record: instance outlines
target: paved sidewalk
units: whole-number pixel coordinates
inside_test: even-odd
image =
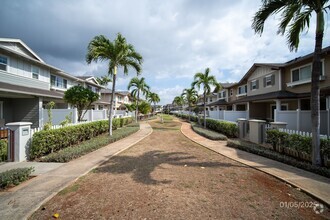
[[[28,217],[45,202],[49,200],[60,191],[91,170],[106,161],[113,156],[125,150],[146,137],[152,133],[152,129],[150,125],[146,123],[140,123],[140,129],[137,133],[111,144],[96,151],[90,153],[77,159],[62,165],[56,169],[38,176],[17,187],[13,188],[13,191],[7,192],[0,192],[0,219],[25,219]]]
[[[190,123],[182,122],[181,132],[187,137],[193,141],[203,146],[234,160],[242,163],[262,171],[278,178],[292,185],[301,189],[311,195],[317,198],[329,206],[330,204],[330,179],[310,172],[305,171],[301,169],[288,165],[263,157],[243,151],[237,149],[231,148],[226,146],[226,141],[216,141],[210,140],[199,135],[192,130]]]

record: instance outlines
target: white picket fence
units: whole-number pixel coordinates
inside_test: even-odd
[[[295,130],[287,129],[280,128],[279,131],[284,132],[290,134],[295,134],[300,135],[306,137],[312,137],[312,133],[310,132],[299,131]],[[325,139],[329,139],[330,137],[327,135],[320,135],[320,138]]]

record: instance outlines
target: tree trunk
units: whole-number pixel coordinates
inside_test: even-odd
[[[116,66],[114,71],[113,78],[112,92],[110,102],[109,119],[109,135],[112,136],[112,120],[113,104],[115,91],[116,77],[117,72],[117,68]]]
[[[189,111],[188,120],[190,123],[190,118],[191,110],[191,106],[189,104]]]
[[[204,91],[204,128],[206,128],[206,94]]]
[[[138,92],[136,102],[136,109],[135,116],[136,116],[135,119],[136,124],[138,120],[138,107],[139,93],[139,89]]]
[[[320,96],[319,79],[321,71],[321,54],[322,50],[323,32],[323,27],[320,28],[320,22],[322,24],[323,14],[318,13],[317,18],[317,27],[315,41],[315,48],[314,52],[312,69],[311,96],[311,109],[312,131],[312,164],[317,166],[321,166],[320,145]]]

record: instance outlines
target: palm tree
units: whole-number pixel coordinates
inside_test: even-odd
[[[189,119],[188,119],[190,122],[190,114],[192,106],[197,102],[198,98],[198,92],[194,89],[196,88],[191,88],[189,89],[184,89],[182,95],[182,96],[187,104],[188,104],[189,112],[189,117],[188,115]]]
[[[108,61],[108,75],[112,77],[112,93],[110,102],[109,119],[109,135],[112,136],[112,117],[114,96],[115,92],[115,87],[118,67],[122,67],[125,75],[127,75],[130,67],[136,70],[137,74],[140,74],[142,68],[141,66],[143,59],[141,55],[135,51],[134,46],[127,43],[125,38],[118,32],[116,39],[112,42],[103,35],[95,36],[91,41],[88,46],[88,51],[86,57],[86,61],[89,65],[93,61],[97,62],[100,61]]]
[[[194,80],[192,84],[193,89],[195,86],[199,89],[200,89],[202,85],[203,89],[203,96],[204,114],[204,128],[206,128],[206,98],[211,92],[211,86],[214,86],[215,88],[214,92],[215,91],[216,92],[221,89],[221,86],[217,81],[214,75],[209,76],[210,70],[210,68],[206,68],[205,71],[205,73],[196,73],[194,76]]]
[[[154,104],[154,111],[156,111],[156,103],[159,103],[160,101],[160,99],[157,93],[149,92],[147,96],[147,98],[149,102]]]
[[[105,76],[97,77],[96,79],[99,84],[103,86],[107,86],[109,82],[112,82],[111,78],[107,75]]]
[[[137,106],[136,108],[135,119],[137,123],[138,113],[138,109],[140,98],[140,94],[147,95],[149,91],[150,87],[146,84],[145,79],[143,76],[140,80],[138,77],[135,77],[131,79],[128,85],[128,89],[129,91],[132,87],[134,88],[131,93],[132,96],[135,97],[136,105]]]
[[[286,32],[287,41],[290,51],[296,50],[297,51],[299,44],[300,33],[309,28],[310,20],[314,12],[316,15],[316,21],[315,44],[313,59],[311,79],[312,77],[311,86],[311,109],[312,131],[312,163],[315,165],[321,165],[320,148],[320,99],[319,95],[320,91],[319,86],[319,78],[321,71],[321,54],[325,23],[323,14],[330,10],[329,0],[263,0],[262,6],[256,13],[253,18],[252,28],[254,29],[256,33],[262,34],[264,28],[264,24],[268,17],[274,14],[281,12],[281,20],[279,26],[278,33],[283,35]]]
[[[182,107],[184,104],[184,100],[183,96],[176,96],[173,101],[172,103],[175,105]]]

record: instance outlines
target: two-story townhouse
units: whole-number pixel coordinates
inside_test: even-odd
[[[6,123],[19,121],[32,122],[32,127],[38,127],[42,122],[42,112],[48,102],[55,101],[55,108],[69,108],[68,104],[64,102],[63,97],[65,91],[72,86],[85,83],[85,79],[80,79],[46,63],[30,48],[25,43],[18,39],[0,38],[0,126],[4,126]]]
[[[33,123],[32,127],[38,127],[40,110],[48,101],[55,101],[57,107],[67,107],[63,100],[63,92],[74,84],[77,79],[74,77],[57,68],[47,64],[21,40],[17,39],[0,38],[0,126],[2,126],[6,123],[16,121],[27,121]]]
[[[217,95],[216,99],[212,100],[214,101],[210,103],[207,105],[214,108],[214,110],[220,110],[218,111],[225,110],[232,110],[232,105],[228,103],[231,101],[233,101],[233,97],[236,97],[236,91],[234,94],[234,90],[233,87],[237,84],[235,83],[221,83],[222,88],[221,91],[218,92]],[[236,98],[235,99],[236,101]]]
[[[133,99],[128,91],[116,91],[114,97],[114,110],[126,110],[125,104],[131,104],[133,103]],[[110,109],[110,102],[112,91],[113,90],[107,89],[101,89],[100,92],[101,96],[100,100],[95,104],[98,104],[100,110],[101,109]]]

